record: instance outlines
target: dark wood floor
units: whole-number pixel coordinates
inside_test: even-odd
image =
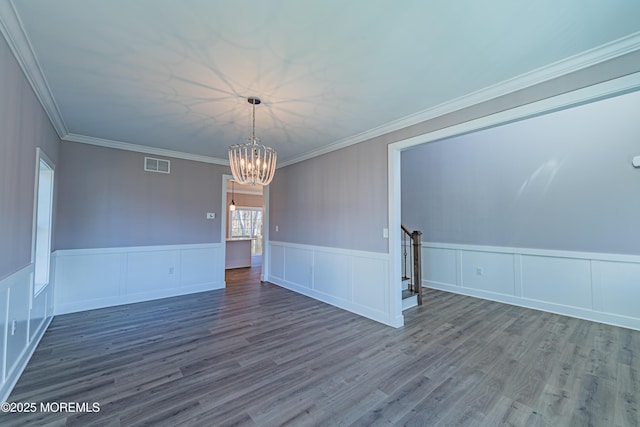
[[[640,373],[640,332],[433,290],[426,291],[424,305],[405,312],[406,327],[393,329],[270,284],[259,284],[257,270],[243,269],[228,274],[228,289],[55,317],[9,400],[17,402],[99,402],[99,413],[0,414],[0,425],[154,426],[291,425],[336,426],[340,425],[559,426],[635,426],[639,425]]]

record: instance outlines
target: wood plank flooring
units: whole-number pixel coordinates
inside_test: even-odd
[[[14,402],[99,402],[99,413],[41,412],[26,414],[0,414],[1,426],[231,426],[379,426],[638,426],[640,414],[640,332],[433,290],[425,291],[424,305],[405,312],[405,328],[394,329],[267,283],[260,284],[257,269],[241,269],[228,272],[228,289],[55,317],[9,399]]]

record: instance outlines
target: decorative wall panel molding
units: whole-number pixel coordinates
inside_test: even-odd
[[[5,402],[18,379],[24,370],[30,358],[52,319],[52,290],[54,285],[51,283],[34,296],[33,291],[33,264],[31,264],[0,281],[0,402]]]
[[[640,274],[640,256],[500,247],[430,243],[423,243],[423,286],[570,316],[640,330]]]
[[[212,244],[182,245],[94,249],[60,250],[55,252],[56,264],[55,276],[56,288],[54,307],[56,315],[61,314],[186,294],[224,288],[224,254],[222,244]]]
[[[387,254],[277,242],[272,241],[269,248],[270,252],[269,281],[285,288],[388,325],[394,326],[395,313],[391,313],[389,298],[388,270],[389,259]]]

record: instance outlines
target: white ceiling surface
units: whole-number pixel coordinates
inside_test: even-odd
[[[256,94],[264,101],[256,109],[256,134],[263,144],[276,148],[280,161],[290,162],[346,140],[357,141],[359,135],[439,105],[600,46],[640,31],[640,0],[539,0],[383,1],[361,0],[341,1],[81,0],[13,0],[13,5],[68,132],[76,137],[128,143],[223,159],[227,158],[227,146],[245,141],[251,135],[251,106],[245,98]]]

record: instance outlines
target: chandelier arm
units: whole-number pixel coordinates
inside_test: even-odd
[[[248,169],[249,164],[248,166],[247,148],[245,146],[244,148],[241,152],[241,174],[243,182],[243,183],[247,183]]]

